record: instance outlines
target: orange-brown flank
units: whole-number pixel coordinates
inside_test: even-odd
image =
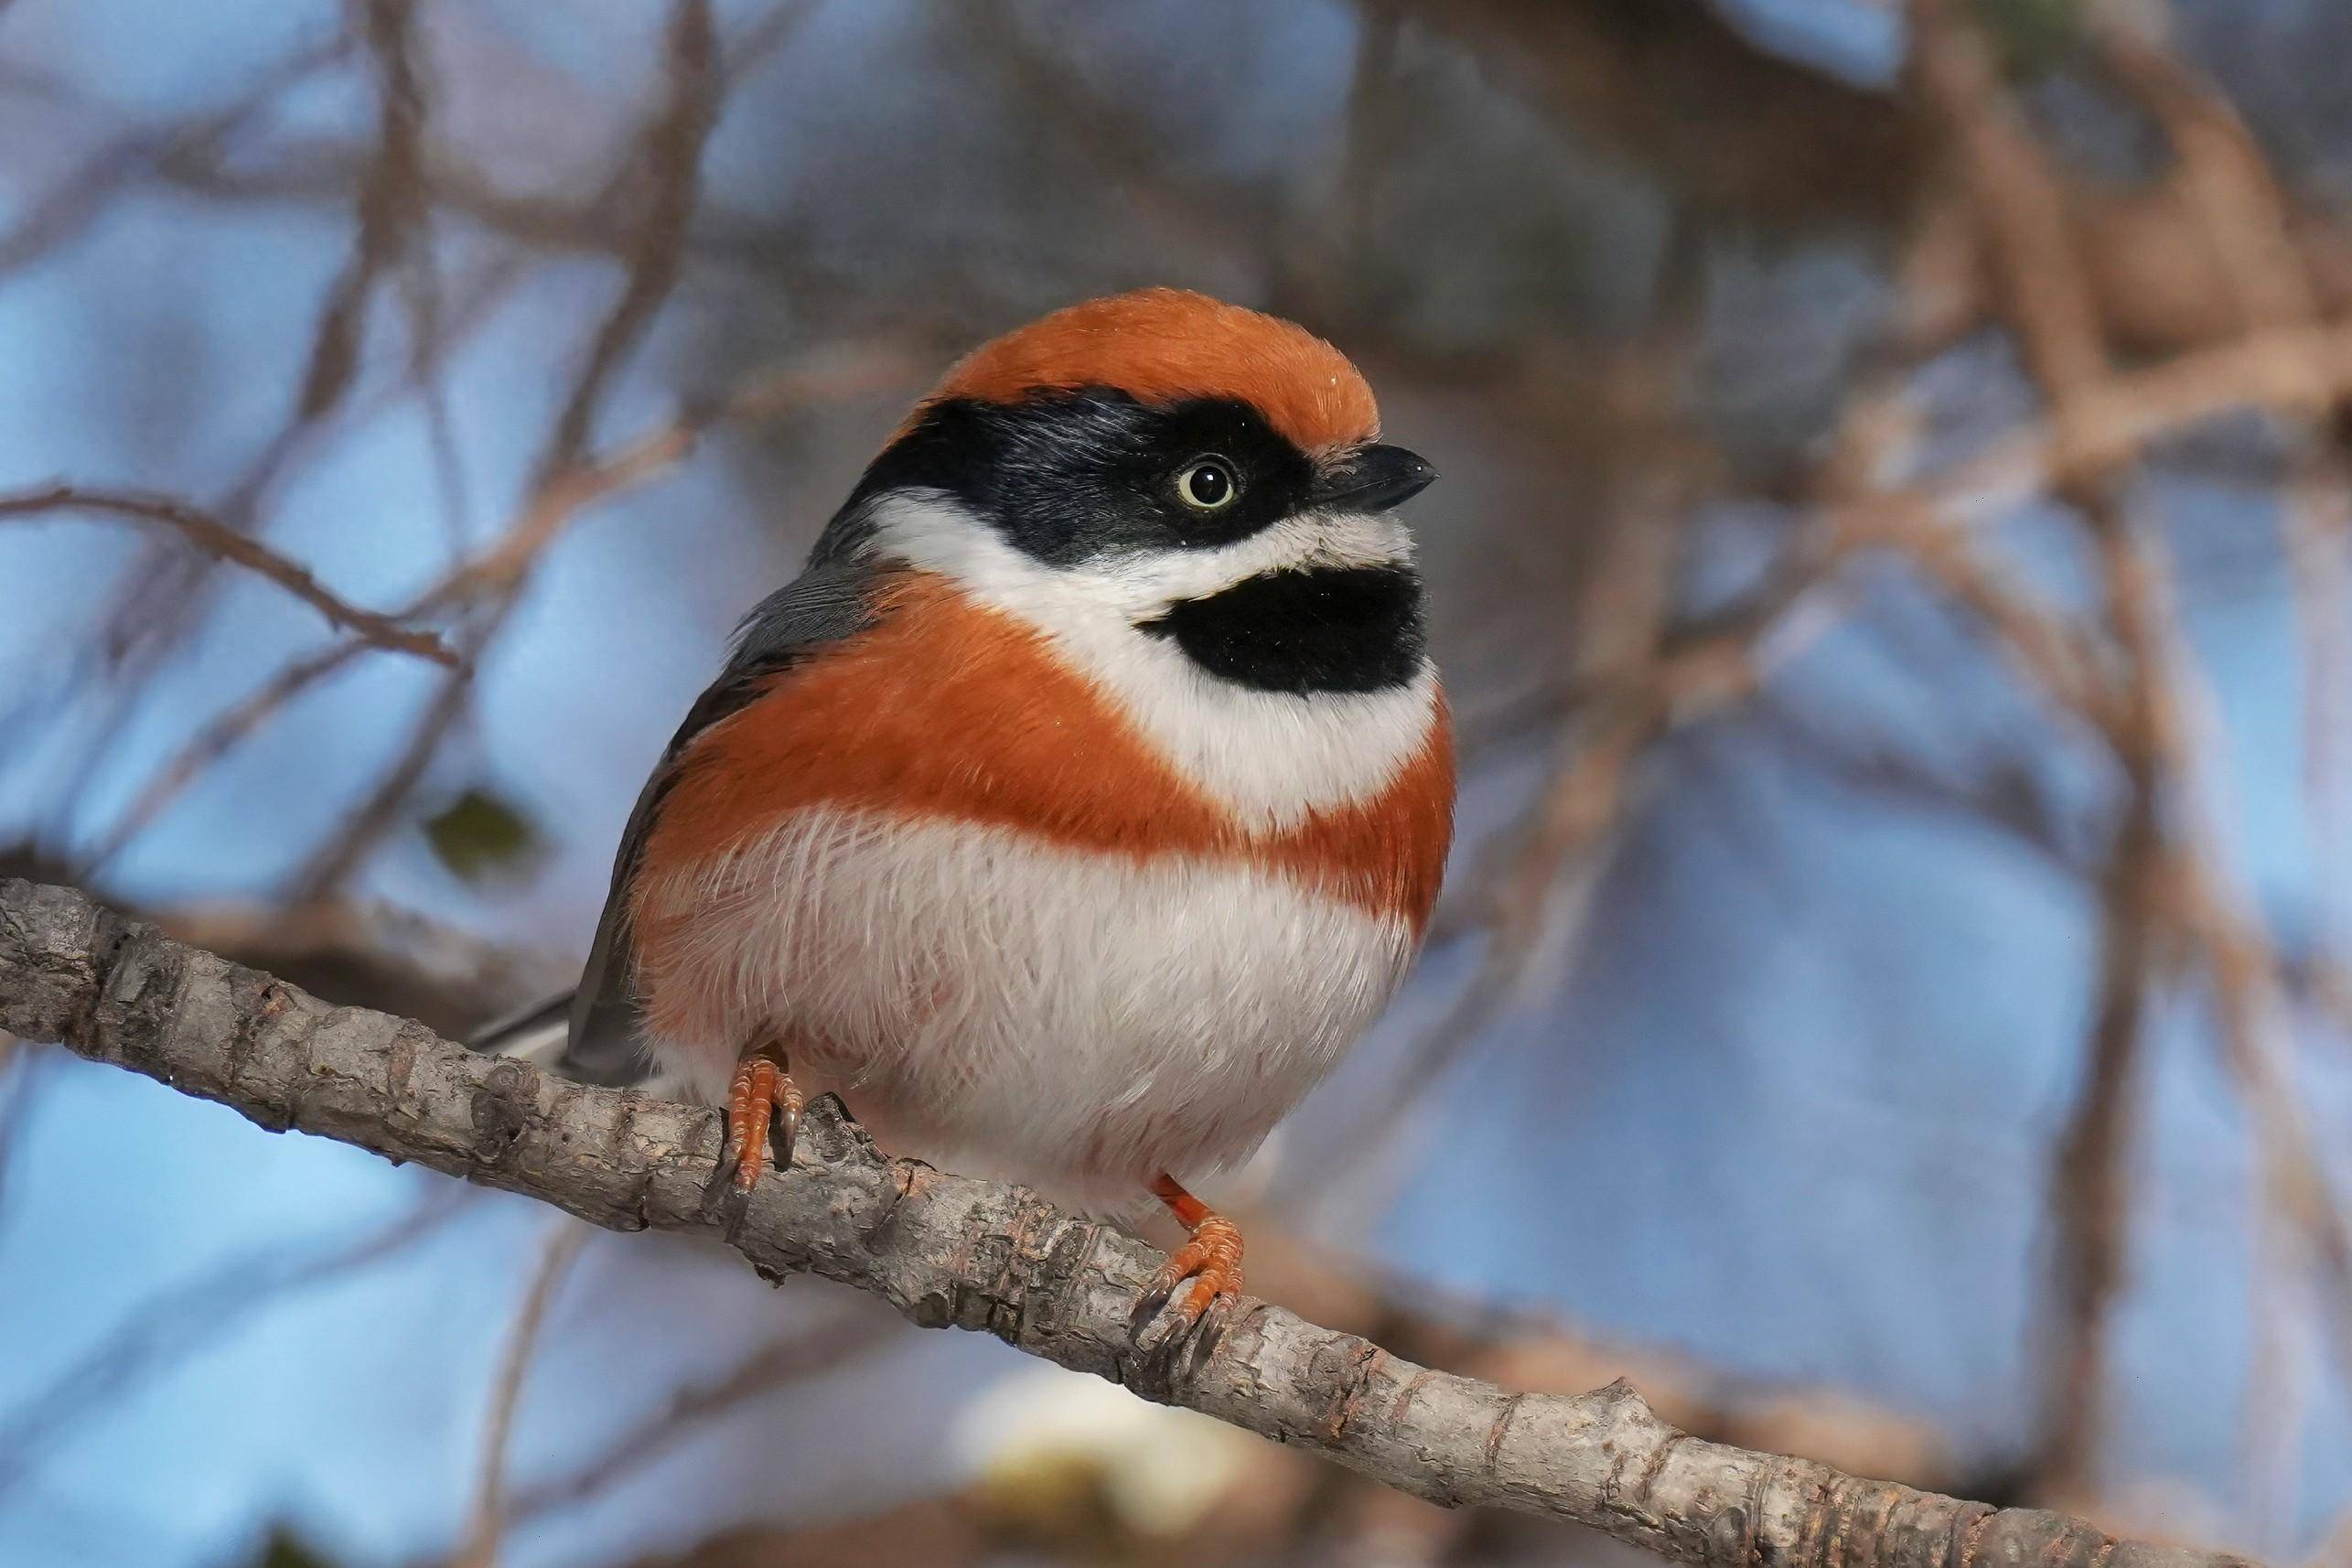
[[[1046,843],[1137,858],[1189,855],[1251,862],[1375,913],[1401,915],[1422,930],[1434,905],[1450,836],[1454,779],[1450,729],[1441,700],[1424,745],[1380,796],[1359,804],[1313,812],[1293,828],[1267,834],[1248,831],[1150,749],[1109,700],[1052,654],[1037,633],[969,599],[939,576],[909,572],[883,592],[877,625],[837,650],[775,678],[760,698],[707,732],[690,748],[647,844],[638,891],[773,827],[790,811],[820,805],[962,820],[1018,830]],[[639,925],[640,943],[656,946],[671,933]]]
[[[1339,349],[1293,323],[1192,292],[1157,287],[1074,305],[984,344],[953,366],[925,403],[955,399],[1010,403],[1036,392],[1097,386],[1119,389],[1149,404],[1193,397],[1230,398],[1249,403],[1286,439],[1310,454],[1350,446],[1376,438],[1380,424],[1376,401],[1360,373]]]

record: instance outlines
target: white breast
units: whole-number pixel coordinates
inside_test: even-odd
[[[691,933],[663,961],[664,981],[715,1001],[694,1038],[654,1041],[658,1053],[705,1098],[721,1092],[741,1046],[768,1018],[785,1026],[796,1079],[812,1093],[836,1089],[886,1149],[972,1174],[1020,1178],[1079,1201],[1124,1202],[1163,1169],[1187,1178],[1240,1160],[1384,1008],[1414,951],[1410,927],[1230,862],[1170,858],[1140,865],[1128,857],[1047,847],[1003,828],[824,807],[803,811],[725,860],[650,888],[649,914],[692,910]]]

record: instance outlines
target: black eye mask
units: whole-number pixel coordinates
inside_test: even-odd
[[[875,461],[843,511],[846,519],[877,493],[923,488],[947,493],[991,525],[1016,549],[1047,565],[1067,565],[1120,550],[1207,549],[1231,543],[1314,504],[1315,465],[1244,403],[1216,398],[1148,406],[1126,394],[1101,388],[1040,393],[1012,405],[953,400],[929,407],[916,425]],[[1211,511],[1184,503],[1177,486],[1193,463],[1208,454],[1223,460],[1239,489],[1230,503]]]

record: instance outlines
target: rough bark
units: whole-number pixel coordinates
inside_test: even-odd
[[[177,942],[61,886],[0,881],[0,1027],[228,1104],[266,1128],[301,1130],[542,1200],[608,1230],[663,1230],[724,1240],[766,1277],[811,1272],[883,1297],[918,1325],[982,1329],[1028,1353],[1328,1456],[1410,1494],[1447,1505],[1495,1505],[1574,1521],[1683,1562],[1779,1568],[1953,1568],[2034,1563],[2036,1568],[2222,1568],[2242,1558],[2115,1540],[2081,1520],[2038,1510],[2000,1509],[1694,1438],[1666,1424],[1623,1382],[1575,1397],[1520,1393],[1412,1364],[1252,1299],[1208,1363],[1173,1381],[1129,1342],[1128,1310],[1158,1255],[1114,1229],[1064,1213],[1028,1192],[885,1158],[830,1100],[811,1107],[793,1167],[766,1179],[746,1205],[707,1197],[721,1133],[714,1112],[558,1081],[520,1062],[474,1056],[410,1019],[324,1004],[274,978]]]

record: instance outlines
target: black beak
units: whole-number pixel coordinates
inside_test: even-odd
[[[1317,506],[1330,509],[1376,512],[1391,510],[1421,492],[1438,477],[1434,467],[1415,453],[1397,446],[1375,444],[1359,447],[1325,470],[1313,488],[1313,499]]]

